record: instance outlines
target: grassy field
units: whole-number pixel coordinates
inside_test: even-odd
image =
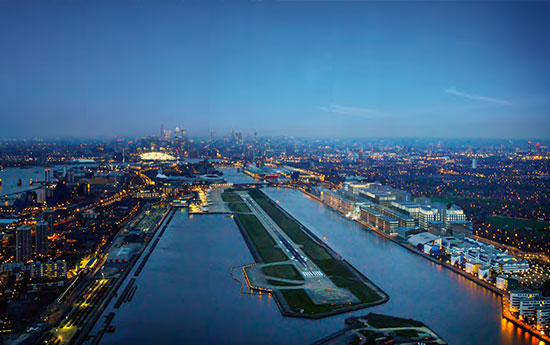
[[[274,203],[262,192],[258,190],[250,190],[249,194],[268,214],[295,243],[302,245],[302,249],[306,254],[337,286],[348,289],[360,300],[359,304],[372,303],[379,301],[384,298],[356,277],[356,276],[345,263],[332,257],[325,248],[316,243],[302,228],[301,225],[289,217]],[[285,299],[288,294],[293,302],[300,300],[302,301],[296,305],[302,305],[301,309],[305,309],[309,312],[314,313],[322,313],[327,311],[326,306],[315,306],[307,294],[298,292],[288,293],[285,290]],[[304,305],[312,308],[311,310],[304,308]],[[343,306],[335,306],[334,309],[336,309]],[[329,307],[328,311],[333,310]],[[288,304],[292,307],[292,303]]]
[[[229,203],[228,206],[232,212],[250,212],[250,210],[246,204],[244,203]]]
[[[298,286],[303,285],[300,283],[294,283],[279,281],[274,280],[270,279],[266,279],[266,281],[270,284],[274,286]]]
[[[291,239],[294,242],[303,246],[302,250],[313,260],[323,260],[330,259],[332,262],[332,258],[324,248],[315,243],[301,228],[299,224],[289,217],[282,211],[262,192],[256,189],[249,191],[250,196],[256,201]]]
[[[229,192],[226,190],[221,194],[222,200],[223,200],[228,203],[228,206],[232,212],[251,212],[247,205],[243,202],[241,198],[238,194],[233,192]]]
[[[268,263],[278,262],[288,260],[283,251],[276,246],[274,241],[254,215],[242,214],[238,214],[236,215],[253,243],[263,262]]]
[[[498,216],[491,216],[487,218],[486,224],[491,224],[491,227],[503,229],[515,230],[520,231],[546,231],[550,230],[550,222],[539,221],[530,219],[526,219],[514,218]]]
[[[253,243],[261,258],[264,263],[270,263],[284,261],[288,259],[281,250],[277,247],[274,241],[259,221],[254,215],[239,213],[235,215],[239,220],[244,229]],[[250,210],[237,193],[224,191],[221,196],[224,201],[228,202],[228,207],[234,212],[250,212]]]
[[[411,319],[407,319],[377,314],[369,314],[366,318],[368,322],[372,327],[379,328],[388,328],[409,327],[421,327],[425,325],[422,322]]]
[[[307,294],[304,289],[291,289],[287,290],[279,290],[285,299],[291,310],[296,313],[301,314],[302,309],[304,314],[322,314],[330,312],[341,308],[341,306],[334,306],[327,304],[319,304],[321,305],[314,304],[310,297]]]
[[[282,265],[268,266],[262,268],[263,273],[268,276],[286,279],[297,280],[304,280],[297,270],[294,265],[288,264],[280,264]]]
[[[365,344],[369,345],[371,344],[375,344],[375,340],[378,338],[383,336],[384,334],[380,332],[377,332],[369,330],[361,330],[357,332],[360,333],[365,339]],[[359,341],[358,345],[360,343]]]
[[[223,200],[224,201],[230,203],[241,203],[242,201],[239,195],[235,193],[231,192],[224,191],[221,196]]]

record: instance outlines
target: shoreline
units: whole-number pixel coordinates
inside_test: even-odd
[[[279,290],[268,291],[262,288],[252,286],[248,280],[246,272],[243,267],[243,274],[247,285],[249,289],[272,294],[277,304],[282,315],[285,316],[312,319],[318,319],[353,311],[371,307],[385,303],[390,300],[390,296],[371,281],[346,260],[337,259],[337,253],[322,241],[301,223],[297,220],[283,208],[275,203],[269,196],[267,196],[271,202],[283,212],[288,217],[294,221],[300,226],[301,230],[317,244],[326,250],[333,259],[342,261],[347,268],[359,279],[365,284],[378,293],[382,298],[376,302],[366,303],[341,308],[341,309],[318,314],[302,314],[292,311]],[[248,234],[237,216],[233,218],[256,264],[257,263],[264,263]]]
[[[167,219],[169,216],[173,216],[176,209],[169,205],[167,211],[164,215],[159,223],[156,227],[151,237],[143,249],[131,260],[121,276],[117,278],[116,283],[108,293],[106,297],[94,312],[95,314],[89,319],[89,323],[80,331],[80,334],[76,334],[76,339],[70,340],[74,344],[82,344],[86,342],[88,337],[91,338],[90,334],[105,311],[110,304],[113,298],[130,274],[136,264],[153,241],[162,225],[167,221],[172,221]],[[147,256],[144,260],[148,260],[150,256]],[[119,300],[122,296],[118,296]],[[96,337],[100,334],[98,332]],[[104,332],[101,335],[102,338]],[[158,237],[156,239],[158,242]]]
[[[354,221],[392,242],[430,261],[435,264],[442,266],[458,274],[476,284],[492,292],[501,298],[501,317],[513,323],[513,324],[539,339],[550,344],[550,337],[542,334],[530,325],[523,323],[515,317],[506,313],[504,304],[505,296],[505,291],[498,289],[493,285],[474,276],[448,263],[439,260],[426,254],[421,252],[405,243],[399,241],[385,233],[384,233],[379,230],[374,228],[360,219]],[[316,196],[308,192],[301,188],[289,188],[298,190],[314,200],[319,202],[343,216],[345,216],[343,212],[326,203]]]

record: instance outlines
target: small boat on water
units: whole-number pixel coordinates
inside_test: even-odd
[[[21,186],[22,184],[22,183],[21,179],[18,179],[17,186]]]

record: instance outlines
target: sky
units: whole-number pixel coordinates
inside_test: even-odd
[[[50,1],[0,0],[0,137],[131,136],[156,135],[162,126],[187,128],[190,136],[226,135],[233,130],[266,135],[363,137],[387,137],[550,138],[550,2],[477,1],[248,1]]]

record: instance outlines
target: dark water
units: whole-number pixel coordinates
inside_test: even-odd
[[[283,318],[272,297],[243,295],[239,293],[240,285],[231,278],[230,270],[233,266],[253,263],[252,258],[233,220],[223,215],[189,216],[185,213],[178,213],[172,221],[137,281],[138,289],[131,303],[122,305],[116,312],[113,324],[117,327],[114,333],[105,335],[101,344],[307,344],[320,337],[342,327],[344,318],[317,321]]]
[[[136,282],[139,287],[133,300],[117,310],[113,323],[117,327],[115,332],[104,336],[103,344],[308,344],[344,327],[344,320],[350,313],[319,320],[306,320],[282,317],[274,301],[268,296],[252,296],[239,294],[239,284],[232,280],[229,271],[231,267],[252,262],[252,258],[232,219],[222,215],[206,215],[189,217],[186,213],[177,213]],[[473,344],[540,344],[537,340],[500,318],[500,304],[499,297],[454,273],[438,266],[364,229],[298,192],[286,189],[269,189],[268,193],[320,237],[325,237],[331,246],[389,294],[391,298],[387,304],[352,313],[358,316],[372,311],[422,320],[453,345]]]
[[[248,175],[243,173],[241,168],[239,173],[236,168],[219,168],[219,170],[223,172],[223,176],[222,177],[227,181],[233,183],[244,183],[257,182],[255,179]]]
[[[40,184],[29,185],[29,181],[31,178],[35,181],[44,181],[46,177],[44,173],[45,169],[51,169],[51,178],[54,179],[53,174],[54,170],[62,170],[64,166],[62,165],[58,165],[54,166],[50,166],[46,167],[42,166],[35,166],[27,168],[11,167],[0,170],[0,178],[2,181],[2,186],[0,186],[0,196],[7,194],[18,193],[23,191],[40,187]],[[92,167],[98,165],[94,163],[88,163],[86,164],[78,164],[66,165],[67,169],[79,167],[91,166]],[[21,186],[17,186],[18,179],[21,179]]]
[[[31,178],[36,181],[37,180],[44,180],[44,168],[40,167],[32,167],[27,169],[17,168],[6,168],[0,171],[0,178],[2,181],[2,186],[0,186],[0,196],[7,194],[24,191],[39,186],[39,185],[30,186],[29,181]],[[17,186],[18,179],[21,179],[21,186]]]
[[[451,344],[543,344],[537,339],[500,317],[500,297],[455,273],[431,262],[363,228],[355,222],[346,219],[318,202],[308,198],[300,192],[286,189],[268,189],[268,194],[316,234],[320,238],[326,238],[327,243],[341,255],[390,295],[390,302],[366,310],[422,320]]]

